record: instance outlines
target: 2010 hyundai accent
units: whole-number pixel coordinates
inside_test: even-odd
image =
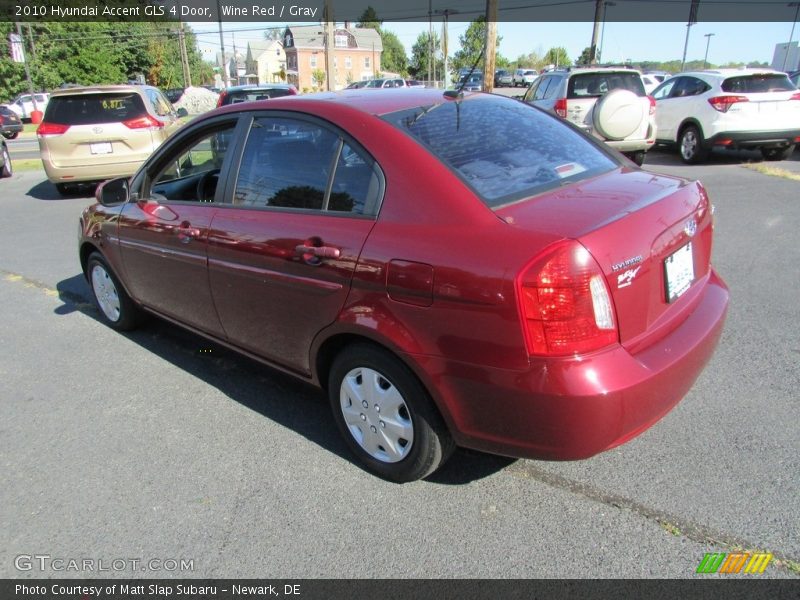
[[[98,201],[81,215],[80,260],[104,320],[118,330],[133,328],[143,309],[327,389],[335,421],[349,446],[368,470],[389,480],[408,481],[427,476],[444,463],[456,445],[510,456],[555,459],[582,459],[621,444],[659,420],[685,395],[710,358],[721,335],[729,291],[711,266],[713,208],[701,183],[644,172],[618,154],[556,118],[518,101],[487,94],[459,94],[422,89],[374,94],[358,90],[239,104],[218,109],[196,120],[165,142],[131,179],[111,180],[97,190]]]

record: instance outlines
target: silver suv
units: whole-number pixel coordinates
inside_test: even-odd
[[[570,69],[548,72],[539,77],[527,91],[522,100],[526,102],[560,116],[626,155],[638,165],[643,164],[646,152],[654,145],[656,137],[655,100],[646,94],[640,72],[631,69],[615,67],[578,67]]]

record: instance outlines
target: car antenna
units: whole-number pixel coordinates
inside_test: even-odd
[[[459,98],[463,97],[463,89],[466,84],[469,80],[476,68],[479,63],[483,57],[484,53],[484,48],[482,48],[480,53],[467,75],[462,78],[460,85],[457,90],[446,90],[443,95],[449,98]]]

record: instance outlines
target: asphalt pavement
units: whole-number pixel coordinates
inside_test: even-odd
[[[20,570],[18,556],[41,555],[69,559],[192,560],[192,570],[154,571],[126,568],[119,574],[132,577],[489,577],[508,578],[703,577],[694,572],[706,552],[770,551],[776,558],[761,577],[797,578],[800,574],[800,458],[797,413],[800,383],[800,250],[795,242],[800,222],[797,181],[763,175],[743,166],[750,156],[714,156],[707,166],[685,167],[669,151],[648,154],[646,169],[702,179],[716,208],[715,265],[732,289],[730,315],[717,353],[687,397],[657,425],[629,443],[586,461],[558,463],[507,459],[461,450],[431,479],[401,486],[371,477],[352,462],[321,392],[156,319],[137,332],[121,335],[100,324],[77,260],[78,216],[91,197],[61,199],[40,171],[20,172],[0,183],[0,343],[0,474],[0,577],[96,576],[100,573]],[[799,172],[800,154],[778,165]]]

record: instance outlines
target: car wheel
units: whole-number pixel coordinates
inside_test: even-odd
[[[13,168],[10,157],[7,147],[3,146],[2,151],[3,161],[3,165],[0,174],[3,178],[11,177],[13,174]]]
[[[357,344],[344,349],[334,360],[329,376],[328,387],[329,397],[335,420],[347,444],[367,469],[382,478],[397,482],[410,482],[427,476],[444,464],[454,449],[454,442],[424,387],[409,369],[393,355],[380,347],[367,344]]]
[[[795,149],[795,145],[793,144],[783,148],[761,148],[761,152],[764,159],[770,161],[779,161],[787,159],[791,156]]]
[[[688,164],[696,164],[702,162],[706,159],[708,152],[703,143],[703,140],[698,128],[693,125],[689,125],[682,131],[679,141],[679,150],[682,161]]]
[[[72,184],[60,183],[56,183],[55,186],[59,194],[63,196],[67,196],[71,195],[75,193],[75,188]]]
[[[87,264],[87,274],[94,299],[100,311],[101,316],[104,322],[114,329],[122,331],[134,329],[137,323],[137,308],[117,279],[102,256],[97,252],[90,254]]]
[[[7,132],[2,135],[7,139],[11,140],[15,139],[19,136],[19,132]]]
[[[639,166],[642,166],[644,162],[646,152],[642,150],[640,151],[625,153],[625,154],[629,159]]]

